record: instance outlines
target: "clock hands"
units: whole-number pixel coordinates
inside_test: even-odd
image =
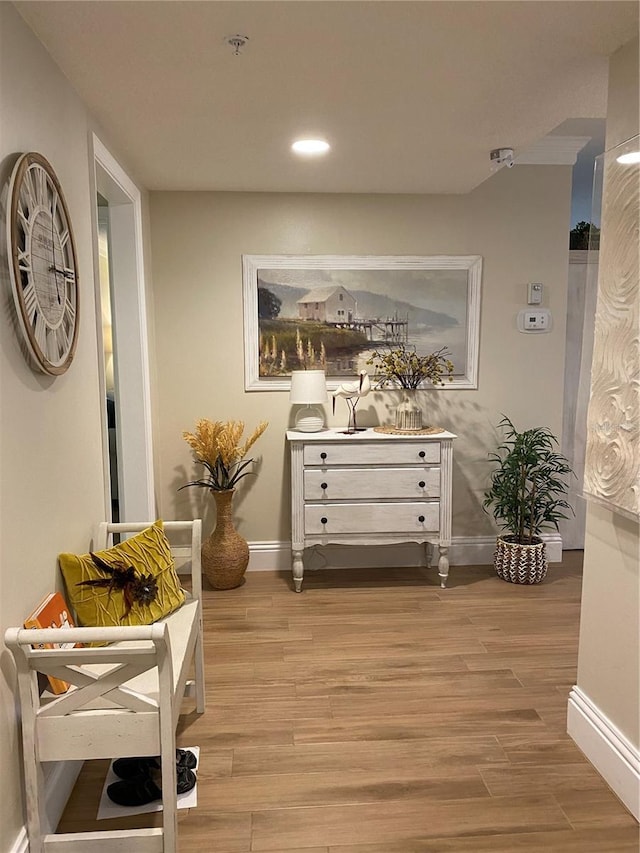
[[[53,207],[50,212],[51,224],[51,241],[52,263],[49,267],[49,272],[53,271],[55,276],[56,293],[59,306],[62,302],[57,275],[64,271],[59,270],[56,266],[55,250],[54,231],[55,201],[54,202]]]
[[[61,305],[62,301],[58,279],[59,275],[63,276],[64,282],[69,281],[73,281],[74,277],[73,273],[67,270],[58,268],[52,263],[49,267],[49,271],[54,273],[55,277],[57,300],[58,298],[58,304]]]
[[[74,275],[72,271],[66,269],[62,269],[57,267],[52,263],[49,267],[49,271],[63,276],[68,280],[74,280]]]

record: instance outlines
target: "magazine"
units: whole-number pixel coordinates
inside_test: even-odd
[[[61,593],[55,592],[49,594],[24,621],[24,628],[58,628],[62,629],[74,627],[74,623],[71,616],[69,607]],[[69,684],[61,679],[48,675],[49,688],[55,695],[64,693],[69,689]],[[60,642],[56,643],[39,644],[36,648],[72,648],[77,644]]]

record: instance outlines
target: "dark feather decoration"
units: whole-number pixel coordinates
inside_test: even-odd
[[[94,579],[79,582],[77,585],[103,588],[107,588],[109,597],[114,589],[122,591],[125,605],[125,611],[121,619],[127,618],[134,604],[148,605],[156,599],[158,590],[156,578],[151,574],[137,574],[135,568],[127,565],[124,561],[110,565],[94,553],[90,552],[90,556],[95,566],[108,576],[104,578]]]

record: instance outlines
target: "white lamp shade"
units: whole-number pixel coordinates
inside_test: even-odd
[[[323,370],[301,370],[292,372],[291,377],[290,402],[294,404],[309,404],[324,403],[328,401],[328,398],[325,374]]]

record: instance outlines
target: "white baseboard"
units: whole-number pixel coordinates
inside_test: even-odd
[[[417,567],[424,566],[424,547],[414,543],[405,543],[400,545],[377,546],[373,547],[331,545],[308,549],[305,558],[305,567],[311,570],[323,568],[342,568]],[[496,538],[492,536],[476,537],[452,537],[449,553],[451,565],[492,565]],[[250,554],[249,571],[291,571],[291,543],[282,541],[249,542]],[[560,534],[546,534],[542,537],[546,543],[547,558],[550,563],[560,562],[562,558],[562,540]],[[437,554],[432,554],[431,566],[437,564]]]
[[[47,832],[54,832],[59,822],[76,780],[83,765],[83,761],[71,761],[67,762],[52,762],[44,765],[45,793],[45,812],[48,823]],[[28,853],[29,845],[26,827],[23,826],[8,853]]]
[[[640,822],[640,750],[629,741],[589,698],[579,687],[575,686],[571,691],[568,702],[567,729],[569,734],[586,757],[636,819]]]
[[[260,542],[249,542],[250,557],[247,571],[291,571],[291,546],[290,542],[277,541],[264,541]]]
[[[8,853],[28,853],[29,847],[26,828],[22,827],[14,843],[9,849]]]

